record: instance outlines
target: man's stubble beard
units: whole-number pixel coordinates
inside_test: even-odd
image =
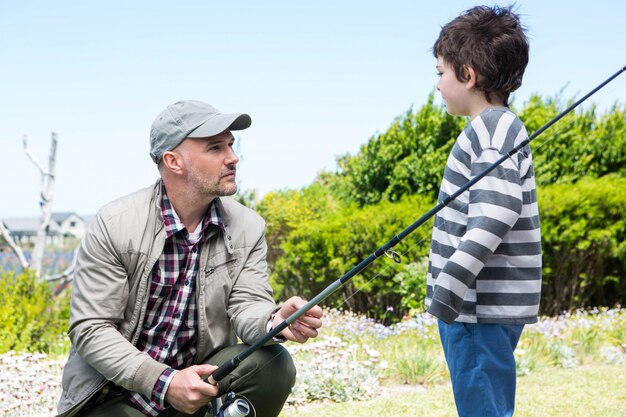
[[[223,177],[223,173],[221,172],[218,178],[212,178],[205,176],[194,168],[191,169],[188,182],[194,191],[204,196],[211,197],[221,197],[234,195],[237,191],[237,185],[234,179],[225,183]],[[235,170],[231,168],[226,170],[228,171]]]

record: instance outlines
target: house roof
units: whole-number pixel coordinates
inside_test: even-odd
[[[55,221],[56,223],[60,224],[64,221],[71,216],[75,216],[82,219],[79,215],[74,212],[56,212],[51,214],[51,219]]]
[[[3,218],[2,221],[6,228],[13,234],[22,234],[27,233],[32,234],[36,234],[38,230],[40,222],[40,218]],[[60,234],[60,229],[58,225],[55,221],[50,221],[48,235],[55,235]]]

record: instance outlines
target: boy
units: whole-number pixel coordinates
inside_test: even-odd
[[[513,353],[525,324],[537,321],[541,283],[541,247],[537,201],[530,148],[526,147],[508,159],[440,212],[435,218],[429,262],[426,303],[429,312],[439,319],[439,331],[450,374],[457,410],[460,416],[511,416],[514,410],[516,375],[516,365]],[[450,115],[470,116],[470,122],[457,139],[446,165],[439,196],[440,201],[457,191],[461,186],[528,137],[523,124],[507,107],[509,95],[520,86],[528,58],[528,42],[518,16],[509,8],[479,6],[468,10],[443,27],[433,49],[440,79],[437,85]]]

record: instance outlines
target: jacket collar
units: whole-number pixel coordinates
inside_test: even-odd
[[[222,237],[224,241],[224,244],[229,254],[234,254],[234,245],[232,236],[230,230],[231,215],[222,203],[221,198],[217,197],[213,200],[213,204],[216,204],[224,225],[224,229],[222,231]],[[164,221],[162,215],[161,205],[162,195],[162,180],[160,179],[154,184],[153,191],[153,200],[152,209],[156,211],[157,226],[155,232],[155,234],[159,233],[164,227]],[[206,234],[211,236],[211,233]]]
[[[231,233],[229,228],[230,224],[231,217],[229,212],[225,208],[220,198],[216,197],[212,203],[216,205],[221,217],[223,224],[224,228],[222,232],[222,236],[228,253],[232,255],[234,251],[234,247]]]

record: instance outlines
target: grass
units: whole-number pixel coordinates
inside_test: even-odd
[[[626,364],[616,365],[588,366],[568,369],[556,368],[545,368],[518,378],[516,416],[525,417],[626,417]],[[449,384],[440,384],[426,388],[422,386],[407,386],[385,387],[381,390],[381,395],[374,399],[365,401],[353,401],[342,403],[312,404],[297,408],[293,407],[283,410],[282,417],[303,417],[324,415],[326,417],[366,417],[377,416],[452,417],[456,416],[451,388]]]
[[[305,344],[285,343],[296,363],[298,378],[282,415],[286,417],[321,415],[358,417],[379,415],[440,417],[456,415],[448,374],[438,336],[436,320],[428,314],[419,314],[390,326],[385,326],[365,317],[335,310],[326,310],[321,336]],[[537,416],[548,417],[573,416],[626,417],[626,309],[616,308],[565,313],[556,317],[543,317],[535,324],[526,327],[515,353],[519,379],[516,417]],[[48,349],[45,354],[11,353],[0,354],[0,417],[17,416],[41,417],[53,415],[60,390],[60,376],[66,355],[59,356],[63,345],[59,343],[59,351]]]
[[[327,311],[323,335],[319,339],[293,348],[292,352],[299,372],[298,380],[282,416],[286,417],[319,415],[356,417],[377,415],[418,416],[456,416],[448,374],[433,317],[423,314],[393,326],[387,327],[353,314]],[[591,416],[626,417],[626,310],[618,308],[573,312],[550,318],[544,317],[537,323],[526,327],[515,353],[518,367],[518,396],[516,416]],[[334,395],[328,395],[321,387],[333,382]],[[336,379],[325,381],[318,375],[332,375]],[[339,387],[337,380],[346,381]]]

